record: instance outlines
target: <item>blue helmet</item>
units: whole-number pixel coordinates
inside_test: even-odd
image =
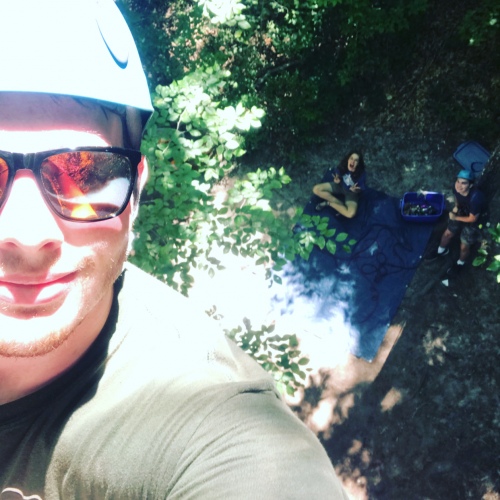
[[[475,178],[474,173],[468,170],[463,170],[458,173],[457,178],[462,178],[467,180],[471,182],[473,182]]]
[[[147,82],[132,35],[122,15],[112,0],[0,0],[0,17],[2,24],[0,47],[0,92],[30,92],[66,95],[97,100],[108,106],[123,108],[127,114],[140,114],[143,127],[153,111]]]

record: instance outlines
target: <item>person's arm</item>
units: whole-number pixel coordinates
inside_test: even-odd
[[[475,215],[474,214],[470,214],[466,217],[462,216],[457,216],[455,212],[451,211],[449,214],[449,219],[467,223],[474,223],[477,219],[479,216],[479,214]]]
[[[358,193],[362,191],[362,188],[357,184],[359,183],[355,183],[354,185],[350,187],[350,190],[355,193]]]
[[[473,223],[477,220],[480,215],[481,209],[481,203],[477,201],[477,198],[475,197],[471,200],[470,207],[470,214],[467,216],[457,216],[458,210],[458,203],[455,195],[455,208],[450,212],[449,216],[451,220],[455,220],[460,222],[469,223]]]
[[[336,184],[340,183],[341,181],[341,176],[337,166],[333,173],[333,179]]]
[[[363,172],[363,173],[359,179],[355,182],[354,186],[351,186],[350,190],[355,193],[359,193],[365,189],[365,186],[366,172]]]
[[[228,400],[213,411],[197,429],[180,458],[167,500],[275,500],[279,499],[294,500],[348,500],[329,458],[318,440],[310,430],[292,414],[283,402],[272,392],[240,394]]]

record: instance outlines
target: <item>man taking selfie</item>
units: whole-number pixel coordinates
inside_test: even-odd
[[[0,500],[129,498],[208,499],[346,499],[329,459],[314,435],[286,407],[267,373],[215,328],[204,314],[195,314],[185,298],[126,262],[133,222],[137,214],[139,196],[147,178],[147,163],[139,151],[142,130],[152,110],[148,87],[132,36],[113,0],[1,0],[0,9],[2,23],[0,89]]]

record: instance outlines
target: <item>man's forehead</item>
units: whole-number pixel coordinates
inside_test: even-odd
[[[122,145],[122,126],[120,117],[116,114],[103,108],[99,103],[88,100],[81,100],[66,96],[56,96],[48,94],[13,93],[0,93],[0,149],[9,151],[22,152],[33,152],[64,147]]]
[[[0,93],[0,121],[11,124],[31,122],[34,126],[54,120],[74,120],[76,114],[84,122],[90,120],[104,121],[108,119],[107,114],[98,103],[90,100],[83,100],[74,98],[67,96],[58,96],[49,94],[23,93],[8,92],[4,93]]]

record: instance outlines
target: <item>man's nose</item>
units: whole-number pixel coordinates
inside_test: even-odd
[[[31,253],[37,252],[43,248],[53,250],[60,247],[64,238],[63,234],[56,220],[56,216],[52,213],[46,204],[32,172],[28,170],[19,170],[16,174],[9,196],[0,213],[0,249],[14,249],[13,245],[24,252]]]

